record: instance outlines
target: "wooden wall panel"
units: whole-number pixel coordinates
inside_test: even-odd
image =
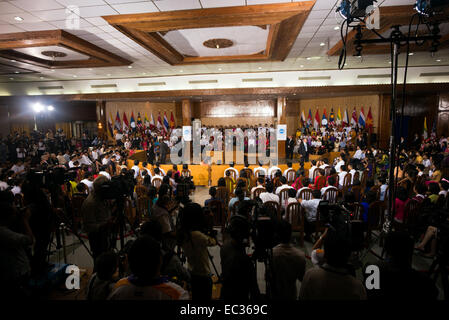
[[[203,125],[210,126],[234,126],[234,127],[250,125],[250,126],[262,124],[264,125],[267,124],[269,125],[274,124],[274,118],[260,117],[238,117],[220,118],[216,118],[206,117],[201,119]]]
[[[176,108],[175,102],[146,102],[124,101],[111,101],[106,103],[106,110],[108,119],[112,115],[113,122],[115,122],[116,113],[119,111],[120,119],[123,123],[123,115],[125,111],[127,118],[128,122],[130,122],[132,112],[134,112],[135,120],[137,122],[137,116],[139,111],[143,122],[145,117],[145,113],[146,111],[149,121],[151,120],[151,112],[152,114],[156,125],[159,113],[161,116],[161,121],[163,121],[164,112],[166,113],[168,121],[170,122],[171,113],[172,111],[175,121],[175,126],[179,126],[183,125],[179,122],[179,118],[177,117]]]
[[[437,128],[437,135],[439,136],[443,135],[447,137],[448,135],[449,137],[449,94],[441,94],[439,97],[438,119]]]

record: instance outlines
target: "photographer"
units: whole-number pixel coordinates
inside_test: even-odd
[[[163,237],[162,242],[165,247],[173,250],[176,245],[176,232],[173,219],[169,211],[170,200],[169,196],[160,192],[159,197],[156,202],[152,209],[151,215],[151,219],[159,222],[162,228],[162,235]]]
[[[85,201],[82,203],[81,212],[83,219],[83,226],[88,235],[90,246],[94,261],[102,253],[106,251],[110,248],[109,239],[109,230],[112,222],[111,213],[111,209],[106,201],[106,197],[105,192],[102,186],[109,181],[107,177],[100,175],[93,181],[93,192],[89,194]]]
[[[207,247],[214,246],[217,244],[215,239],[205,234],[206,225],[204,213],[200,205],[195,203],[187,203],[184,207],[181,216],[178,240],[187,258],[189,270],[191,275],[192,300],[199,300],[204,301],[211,300],[212,294],[212,281],[209,262],[209,253]]]

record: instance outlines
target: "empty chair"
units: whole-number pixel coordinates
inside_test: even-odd
[[[312,198],[312,189],[308,188],[303,188],[300,193],[298,197],[299,198],[305,200],[311,200]]]
[[[351,218],[351,220],[360,221],[364,220],[363,219],[364,207],[359,203],[354,203],[353,206],[353,210]]]
[[[291,224],[292,228],[292,232],[298,232],[300,233],[299,242],[300,246],[304,246],[304,217],[303,208],[302,208],[300,203],[299,202],[297,203],[292,203],[288,204],[286,210],[285,219]]]
[[[358,186],[353,186],[351,187],[351,191],[354,195],[356,203],[357,202],[361,202],[363,194],[362,188],[359,184]]]
[[[270,209],[268,210],[272,210],[272,213],[276,215],[279,220],[280,218],[280,206],[278,202],[272,201],[266,201],[268,202],[264,202],[263,205],[264,207]]]
[[[153,179],[151,183],[152,183],[153,186],[157,189],[159,189],[162,184],[162,179],[157,177]]]
[[[330,187],[332,188],[327,188],[322,197],[322,199],[327,201],[332,204],[335,204],[337,201],[338,189],[334,187]]]
[[[284,188],[286,189],[281,190],[279,194],[280,201],[281,205],[282,203],[281,208],[283,204],[285,206],[288,200],[288,198],[289,188]]]

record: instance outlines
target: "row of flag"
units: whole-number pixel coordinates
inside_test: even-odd
[[[424,121],[423,133],[422,135],[424,139],[428,139],[429,137],[427,125],[427,120],[425,116]],[[431,133],[431,138],[436,138],[436,121],[434,121]]]
[[[113,122],[112,114],[110,113],[108,121],[108,131],[111,137],[113,137],[113,131],[116,130],[120,132],[125,133],[143,130],[148,129],[157,129],[162,132],[167,133],[171,129],[175,128],[175,123],[173,113],[172,111],[171,114],[170,120],[169,122],[165,111],[162,121],[160,112],[156,123],[155,123],[152,112],[150,115],[151,116],[150,121],[146,113],[143,122],[139,111],[137,117],[137,121],[135,120],[133,111],[131,114],[130,122],[129,123],[125,111],[123,114],[123,122],[120,118],[119,111],[117,111],[115,122]]]
[[[347,109],[344,110],[344,115],[342,118],[340,107],[338,111],[336,118],[332,107],[329,117],[329,121],[327,118],[326,110],[325,108],[320,122],[320,117],[318,109],[316,111],[315,116],[312,120],[312,112],[309,108],[309,114],[306,120],[303,109],[301,116],[301,125],[308,128],[313,126],[317,131],[320,126],[329,127],[341,126],[345,127],[350,125],[351,127],[368,128],[373,128],[373,119],[371,110],[370,106],[367,117],[365,118],[364,110],[362,106],[358,119],[357,114],[355,107],[353,110],[351,119],[349,120]]]

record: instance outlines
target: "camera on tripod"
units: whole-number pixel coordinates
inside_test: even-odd
[[[105,200],[120,199],[124,197],[131,196],[133,193],[136,182],[135,181],[132,172],[127,171],[126,173],[117,176],[113,176],[110,181],[106,182],[101,185],[100,192],[100,197]]]
[[[76,172],[75,173],[76,168],[67,169],[60,167],[56,167],[54,168],[50,168],[40,171],[31,170],[28,176],[28,180],[39,188],[43,188],[50,189],[54,186],[59,186],[64,184],[74,179]]]

